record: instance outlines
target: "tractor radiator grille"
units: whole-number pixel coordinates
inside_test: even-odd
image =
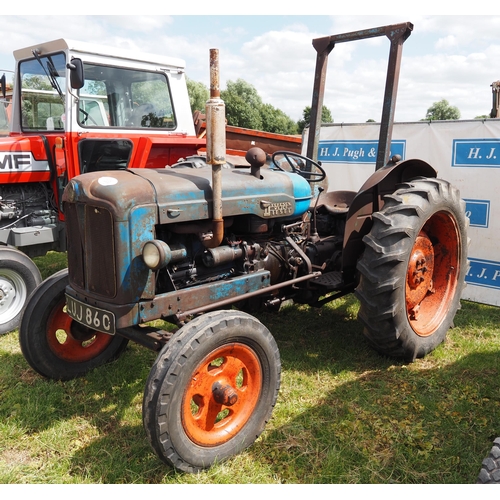
[[[85,290],[93,294],[109,298],[116,297],[115,255],[113,221],[112,215],[108,210],[83,204],[65,203],[65,215],[68,240],[68,263],[70,283],[78,288]]]

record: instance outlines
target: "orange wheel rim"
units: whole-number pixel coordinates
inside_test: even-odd
[[[63,298],[57,308],[54,308],[48,320],[46,331],[46,336],[49,347],[54,354],[59,358],[71,362],[86,362],[100,354],[112,342],[113,337],[107,334],[86,328],[71,319],[65,311],[65,302]]]
[[[406,304],[408,320],[414,331],[420,336],[428,336],[435,332],[446,316],[457,288],[457,281],[460,270],[460,238],[455,219],[447,212],[438,212],[427,221],[417,237],[411,252],[407,271],[406,286]]]
[[[182,401],[182,423],[187,435],[193,442],[202,446],[215,446],[225,443],[238,434],[254,412],[260,397],[262,384],[262,373],[260,363],[254,351],[248,346],[238,343],[232,343],[216,349],[206,356],[193,372]]]

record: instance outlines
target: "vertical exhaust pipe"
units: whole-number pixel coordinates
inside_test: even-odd
[[[207,163],[212,165],[212,229],[213,237],[203,242],[204,246],[208,248],[214,248],[220,245],[223,239],[224,225],[222,210],[222,165],[226,163],[226,141],[225,118],[225,106],[224,102],[220,97],[219,58],[219,53],[218,49],[210,49],[210,99],[206,102],[207,158]]]

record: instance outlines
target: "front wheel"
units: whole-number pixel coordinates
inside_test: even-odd
[[[363,324],[365,336],[376,350],[392,357],[412,361],[418,357],[423,357],[443,341],[459,307],[467,266],[467,236],[468,220],[465,214],[465,203],[460,199],[458,190],[444,180],[420,178],[406,183],[390,196],[385,197],[385,203],[381,211],[373,214],[373,225],[370,233],[363,238],[365,250],[357,266],[360,278],[356,294],[360,301],[359,318]]]
[[[145,388],[143,406],[143,420],[146,433],[153,449],[162,461],[184,472],[197,472],[238,453],[252,444],[262,432],[270,416],[276,401],[280,382],[280,362],[278,348],[270,332],[256,319],[246,313],[234,311],[217,311],[199,317],[183,326],[162,350],[152,368]]]
[[[30,258],[16,248],[8,247],[0,247],[0,334],[5,334],[17,328],[20,322],[22,310],[29,296],[39,283],[42,281],[40,273],[37,267]]]
[[[118,358],[128,344],[128,340],[118,335],[112,336],[86,327],[71,319],[65,311],[65,288],[69,284],[68,275],[69,270],[65,269],[51,276],[40,284],[33,293],[27,303],[19,329],[20,344],[23,355],[32,368],[45,377],[60,380],[67,380],[82,376],[90,370]]]

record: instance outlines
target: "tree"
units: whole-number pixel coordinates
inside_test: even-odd
[[[234,81],[227,81],[226,88],[219,93],[225,104],[227,125],[282,134],[293,135],[298,133],[297,124],[287,115],[282,111],[269,104],[264,104],[255,87],[242,79]],[[188,91],[192,112],[197,110],[204,111],[206,101],[209,97],[209,91],[203,83],[187,79]]]
[[[298,134],[298,128],[296,123],[287,115],[282,111],[269,104],[263,104],[260,110],[263,130],[273,133],[292,135]]]
[[[304,128],[310,124],[311,106],[306,106],[303,111],[303,119],[298,121],[297,124],[299,133],[303,132]],[[333,120],[331,112],[324,104],[322,107],[321,123],[333,123]]]
[[[450,105],[446,99],[442,99],[441,101],[435,102],[432,106],[428,108],[425,120],[456,120],[460,118],[460,112],[457,107]]]
[[[209,99],[210,95],[209,89],[201,82],[196,82],[188,78],[186,78],[187,87],[190,103],[192,113],[199,111],[204,112],[205,108],[206,101]]]
[[[235,82],[228,80],[226,86],[226,90],[221,91],[221,98],[225,103],[227,124],[234,126],[258,130],[263,130],[263,122],[260,113],[260,109],[263,104],[261,99],[256,90],[253,86],[242,79],[239,79]]]

